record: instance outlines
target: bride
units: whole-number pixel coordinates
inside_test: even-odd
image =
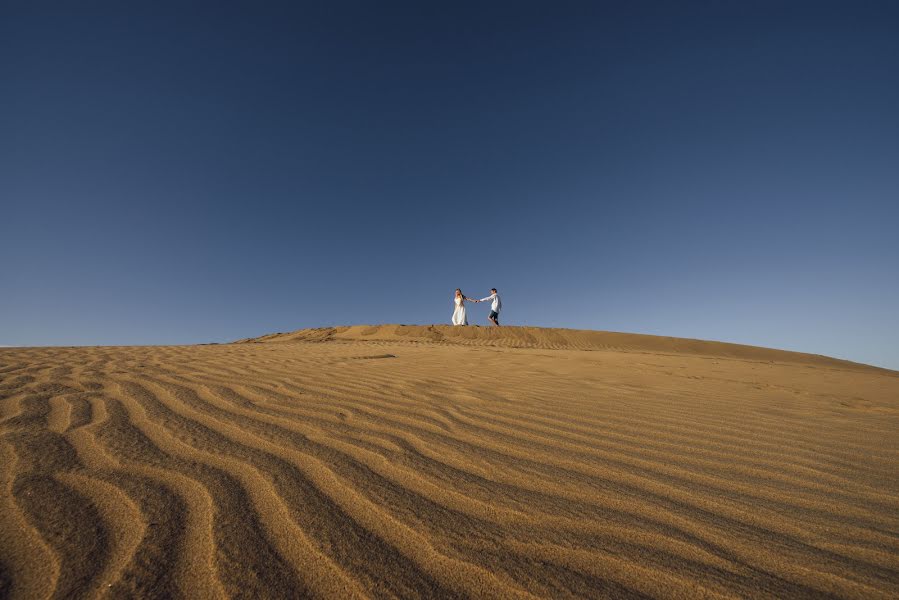
[[[465,301],[475,301],[466,297],[458,287],[455,291],[454,301],[455,307],[452,317],[452,325],[468,325],[467,315],[466,314]]]

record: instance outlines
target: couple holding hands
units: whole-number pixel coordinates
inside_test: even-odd
[[[495,287],[490,290],[490,295],[485,298],[479,300],[466,297],[458,287],[455,291],[454,302],[455,306],[452,318],[452,325],[468,325],[465,305],[465,301],[478,302],[492,301],[491,308],[488,318],[495,326],[499,326],[499,313],[502,307],[502,303]]]

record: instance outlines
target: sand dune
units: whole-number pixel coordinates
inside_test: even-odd
[[[462,328],[389,325],[306,330],[223,345],[168,347],[0,348],[0,598],[141,597],[330,597],[609,598],[794,597],[895,598],[899,593],[899,373],[824,357],[719,343],[600,332],[528,328]]]
[[[239,340],[235,343],[323,342],[328,341],[379,341],[484,346],[507,348],[531,348],[577,350],[595,350],[699,355],[773,362],[785,362],[824,365],[843,369],[887,371],[879,368],[824,356],[721,342],[647,335],[600,331],[529,327],[456,327],[444,325],[357,325],[308,329]]]

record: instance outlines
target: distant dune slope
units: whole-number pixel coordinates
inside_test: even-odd
[[[620,351],[704,355],[762,361],[773,361],[825,365],[850,369],[889,371],[880,368],[825,356],[729,343],[639,334],[554,328],[522,327],[457,327],[445,325],[387,325],[360,325],[306,329],[239,340],[234,343],[262,343],[342,341],[363,341],[422,342],[515,348],[528,348]]]
[[[264,343],[166,347],[0,348],[0,599],[12,598],[602,598],[819,598],[896,599],[899,595],[899,379],[896,373],[814,356],[698,341],[566,330],[363,326],[304,331],[260,338]]]

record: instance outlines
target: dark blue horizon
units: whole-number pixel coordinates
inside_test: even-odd
[[[899,5],[891,2],[723,2],[472,3],[436,8],[416,3],[168,3],[11,4],[0,7],[0,244],[0,345],[180,344],[224,341],[308,327],[364,323],[449,323],[453,288],[479,298],[499,287],[507,324],[612,330],[724,341],[811,352],[899,370]],[[487,324],[482,304],[471,309],[477,322]]]

